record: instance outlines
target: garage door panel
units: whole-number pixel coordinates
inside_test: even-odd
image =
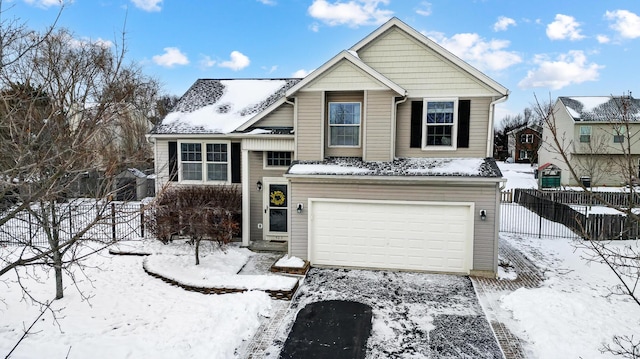
[[[343,200],[312,200],[310,207],[309,225],[310,233],[309,257],[313,264],[364,267],[387,269],[427,270],[468,273],[471,265],[473,210],[471,204],[453,205],[423,202],[361,201],[348,202]]]

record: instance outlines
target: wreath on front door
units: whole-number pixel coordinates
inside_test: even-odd
[[[278,190],[276,191],[275,191],[270,194],[270,198],[271,204],[275,205],[276,206],[280,206],[284,204],[285,202],[285,196],[283,192]]]

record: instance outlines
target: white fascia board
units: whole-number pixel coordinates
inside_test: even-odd
[[[366,64],[361,60],[348,51],[344,50],[325,63],[319,68],[314,71],[287,91],[285,95],[286,97],[290,97],[323,74],[333,66],[343,59],[348,61],[366,73],[374,79],[395,92],[402,96],[406,95],[406,90]]]

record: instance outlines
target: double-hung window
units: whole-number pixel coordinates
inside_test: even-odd
[[[423,142],[423,149],[455,149],[456,143],[457,107],[458,101],[455,99],[424,99],[424,107]]]
[[[533,134],[522,134],[521,137],[521,143],[533,143]]]
[[[360,147],[361,116],[361,103],[357,102],[329,102],[329,146],[342,147]]]
[[[579,141],[582,143],[589,143],[591,139],[591,130],[592,130],[591,126],[580,126],[580,134]]]
[[[216,182],[228,182],[228,166],[229,162],[228,147],[228,143],[211,143],[189,142],[182,142],[180,146],[181,174],[181,181]]]
[[[615,143],[624,143],[624,142],[626,127],[623,125],[615,127],[614,126],[613,141]]]

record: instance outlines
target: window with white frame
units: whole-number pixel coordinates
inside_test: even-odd
[[[228,182],[228,143],[222,143],[182,142],[180,145],[181,174],[180,181],[217,182]],[[205,153],[203,154],[203,148]]]
[[[274,151],[267,151],[265,157],[265,167],[287,167],[291,165],[292,157],[292,152]]]
[[[457,99],[424,99],[424,107],[423,142],[423,148],[431,148],[435,149],[439,148],[448,149],[455,148],[456,144],[455,142],[457,118],[457,107],[458,103]]]
[[[533,134],[522,134],[521,137],[521,143],[533,143]]]
[[[361,114],[361,103],[357,102],[329,102],[329,146],[336,147],[360,147]]]
[[[525,159],[529,159],[530,157],[531,151],[524,150],[520,150],[519,153],[519,159],[523,160]]]
[[[579,141],[582,143],[589,143],[591,138],[591,126],[580,126],[580,134]]]

